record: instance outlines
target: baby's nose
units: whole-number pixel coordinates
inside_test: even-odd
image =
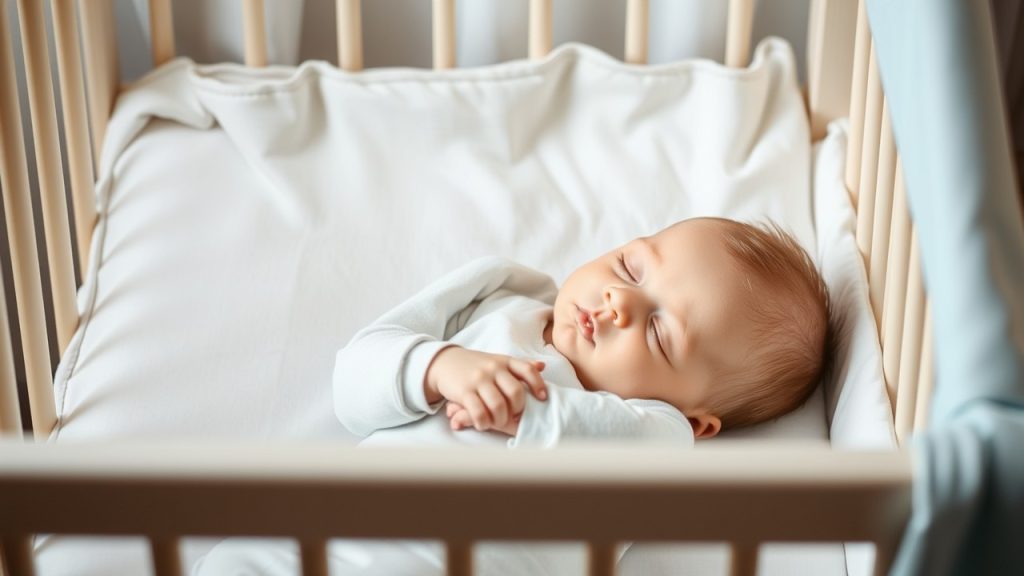
[[[619,328],[623,328],[629,325],[631,315],[629,309],[629,303],[630,297],[625,290],[609,287],[604,292],[604,298],[606,305],[606,314],[612,323]]]

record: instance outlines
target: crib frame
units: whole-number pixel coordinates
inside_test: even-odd
[[[857,453],[802,446],[726,447],[680,454],[647,447],[567,448],[558,452],[360,451],[335,445],[145,445],[126,443],[68,447],[44,442],[57,422],[43,300],[52,301],[58,351],[62,355],[78,323],[70,230],[42,2],[17,0],[51,289],[43,293],[7,10],[0,9],[0,169],[27,386],[27,405],[35,441],[23,435],[8,312],[0,288],[0,386],[0,560],[0,576],[33,574],[32,533],[143,535],[149,538],[156,575],[182,574],[178,540],[183,536],[265,535],[295,537],[301,544],[303,575],[326,575],[326,541],[333,537],[434,538],[447,543],[449,575],[472,574],[472,543],[488,539],[581,540],[589,542],[591,575],[614,574],[615,543],[627,540],[729,541],[732,546],[732,574],[755,574],[759,544],[769,541],[867,541],[876,544],[876,574],[887,573],[909,513],[912,470],[909,452]],[[925,422],[931,392],[932,368],[928,306],[921,276],[920,260],[863,2],[812,0],[808,29],[806,98],[814,138],[822,136],[828,120],[850,116],[846,183],[857,210],[857,242],[865,263],[898,441],[902,444]],[[52,0],[51,1],[79,267],[86,271],[95,220],[94,173],[119,85],[113,0]],[[352,72],[363,69],[360,0],[336,0],[339,66]],[[745,67],[750,51],[754,0],[730,0],[725,64]],[[437,70],[456,66],[454,0],[433,0],[433,63]],[[158,65],[175,56],[171,0],[149,0],[153,64]],[[625,62],[642,63],[647,59],[648,0],[627,0]],[[246,65],[267,64],[262,0],[242,0]],[[552,0],[529,0],[529,58],[541,58],[552,49]],[[497,498],[506,522],[474,522],[475,512]],[[528,512],[539,506],[548,511],[542,524]]]

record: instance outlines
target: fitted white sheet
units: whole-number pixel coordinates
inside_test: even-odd
[[[812,195],[811,152],[805,115],[788,44],[771,38],[759,46],[749,69],[733,71],[703,60],[648,67],[626,66],[586,46],[564,45],[544,60],[444,72],[404,69],[373,70],[352,76],[322,63],[254,71],[232,65],[200,66],[178,59],[146,77],[121,96],[107,132],[98,189],[99,216],[88,277],[78,297],[82,320],[54,381],[61,421],[51,440],[61,442],[132,437],[354,438],[333,419],[330,380],[334,353],[353,332],[436,277],[469,259],[488,254],[504,255],[548,272],[560,282],[575,266],[637,235],[649,234],[680,218],[712,214],[744,219],[770,217],[787,226],[818,260],[840,306],[849,317],[840,377],[794,414],[733,437],[797,437],[826,443],[831,415],[833,445],[891,447],[893,437],[861,265],[852,242],[852,212],[841,183],[843,136],[833,133],[819,155],[818,184]],[[146,559],[138,540],[100,548],[75,539],[39,539],[40,572],[120,573]],[[814,574],[842,573],[842,545],[815,547],[803,565]],[[718,573],[724,564],[691,547],[672,558],[700,573]],[[624,561],[641,573],[654,573],[657,554]],[[199,543],[186,548],[186,565],[209,546]],[[800,553],[787,547],[783,562],[800,561]]]

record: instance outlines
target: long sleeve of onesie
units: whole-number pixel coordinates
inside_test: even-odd
[[[551,302],[558,291],[551,278],[539,272],[502,258],[492,257],[473,261],[455,270],[433,283],[356,334],[348,344],[338,352],[333,377],[335,413],[343,425],[355,434],[365,436],[376,430],[402,425],[436,412],[441,404],[428,405],[423,390],[423,377],[430,362],[436,353],[448,345],[446,341],[463,328],[481,301],[502,290]]]
[[[539,401],[529,395],[516,436],[509,440],[509,447],[552,447],[561,441],[579,439],[627,439],[632,438],[670,442],[674,446],[684,448],[692,447],[694,440],[692,427],[686,417],[673,406],[665,402],[651,399],[623,399],[611,393],[553,386],[549,386],[549,398],[545,401]]]

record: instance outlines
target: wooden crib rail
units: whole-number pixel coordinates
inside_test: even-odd
[[[914,226],[907,209],[905,183],[888,113],[888,109],[863,0],[858,8],[849,114],[850,121],[845,182],[857,211],[856,238],[868,279],[870,304],[873,312],[883,353],[883,372],[893,413],[897,441],[902,444],[907,441],[913,431],[921,429],[931,397],[931,350],[924,344],[927,339],[925,313],[927,305]]]
[[[47,433],[56,423],[55,404],[52,391],[52,377],[50,373],[50,356],[44,311],[43,292],[32,207],[27,163],[11,39],[6,9],[0,11],[0,185],[2,189],[11,258],[11,263],[21,338],[31,421],[34,430]],[[4,402],[18,397],[13,379],[0,383],[7,391],[0,398]],[[18,408],[6,407],[2,411],[13,416]],[[8,379],[13,371],[5,369],[0,378]],[[3,329],[10,331],[10,324],[4,324]]]
[[[28,445],[0,441],[0,530],[11,542],[35,533],[147,535],[153,543],[154,557],[179,562],[176,541],[182,536],[250,535],[292,537],[302,543],[306,566],[324,566],[325,541],[334,537],[441,539],[454,554],[449,574],[470,574],[472,543],[485,540],[580,540],[592,543],[592,574],[613,574],[614,545],[624,541],[728,541],[739,551],[733,564],[747,566],[740,574],[753,574],[760,542],[871,541],[879,548],[879,573],[888,568],[910,507],[911,464],[907,452],[838,452],[815,444],[726,444],[692,451],[631,445],[576,446],[552,451],[405,449],[363,450],[336,444],[287,444],[265,445],[228,443]],[[502,521],[480,517],[497,505]],[[160,568],[158,574],[180,573]]]
[[[66,348],[78,323],[69,225],[52,81],[43,4],[33,0],[17,0],[29,104],[33,129],[33,141],[49,268],[58,347],[62,351]]]

